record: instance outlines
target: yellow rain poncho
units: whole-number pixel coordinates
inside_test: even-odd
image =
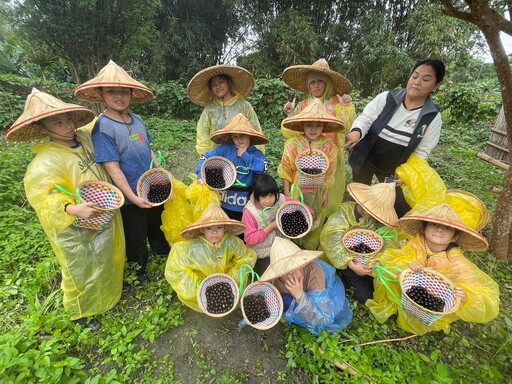
[[[242,240],[232,234],[226,233],[220,243],[215,245],[210,243],[203,235],[191,240],[180,241],[172,246],[165,268],[165,277],[184,304],[196,311],[202,312],[198,305],[196,295],[201,281],[206,277],[215,273],[224,273],[230,275],[238,284],[240,280],[240,269],[243,264],[248,264],[253,267],[257,258],[255,252],[244,244]]]
[[[345,135],[349,130],[356,117],[355,108],[351,102],[347,107],[340,104],[337,95],[327,99],[322,99],[323,103],[330,114],[338,118],[345,126],[345,133],[332,132],[324,134],[336,144],[338,151],[336,163],[338,163],[334,177],[335,181],[329,192],[329,202],[328,200],[326,215],[329,216],[338,210],[339,205],[342,201],[345,188],[346,170],[344,153]],[[294,114],[301,112],[315,98],[311,97],[299,103],[295,109]],[[288,129],[282,126],[281,129],[282,134],[285,138],[289,139],[297,136],[299,132]]]
[[[398,312],[398,325],[406,331],[416,334],[424,334],[428,332],[442,330],[448,333],[450,329],[449,324],[459,319],[469,322],[482,323],[488,322],[496,318],[499,312],[499,287],[495,281],[464,256],[460,248],[454,247],[445,252],[428,255],[424,243],[422,235],[417,235],[401,249],[389,249],[380,257],[380,262],[383,267],[395,266],[401,269],[407,269],[410,263],[419,262],[425,267],[429,267],[439,272],[449,279],[458,287],[463,289],[467,297],[467,302],[461,302],[458,310],[441,318],[431,326],[427,326],[419,320],[398,306],[389,292],[379,279],[374,279],[375,287],[374,298],[367,301],[366,305],[379,322],[383,323],[393,314]],[[398,298],[402,297],[399,284],[388,284]]]
[[[210,140],[211,134],[225,127],[233,117],[240,113],[244,115],[250,122],[253,128],[258,132],[262,131],[258,118],[251,104],[241,95],[237,94],[227,104],[223,104],[221,99],[215,97],[212,102],[204,108],[197,125],[196,150],[199,155],[202,155],[206,152],[218,146]],[[264,153],[264,145],[256,146]]]
[[[100,180],[111,182],[105,170],[95,162],[89,133],[83,128],[77,131],[77,137],[81,144],[81,148],[68,148],[50,141],[35,146],[33,151],[37,154],[28,167],[24,180],[26,194],[29,202],[36,212],[61,267],[62,276],[63,304],[73,320],[102,313],[110,309],[119,301],[122,291],[125,256],[125,244],[121,217],[118,211],[103,231],[94,231],[76,228],[72,225],[76,217],[64,212],[65,203],[75,203],[69,195],[58,190],[54,187],[57,183],[72,192],[82,182],[89,180]]]
[[[343,246],[342,239],[346,232],[353,229],[363,228],[375,231],[379,228],[383,227],[383,224],[372,218],[366,218],[362,217],[357,221],[354,211],[356,206],[356,202],[348,202],[340,205],[340,209],[329,217],[322,230],[320,236],[320,241],[321,247],[330,263],[338,269],[346,269],[349,261],[353,259],[353,254]],[[388,228],[389,237],[385,236],[384,241],[383,251],[388,248],[395,248],[399,246],[399,242],[396,237],[391,236],[394,231],[390,228]]]

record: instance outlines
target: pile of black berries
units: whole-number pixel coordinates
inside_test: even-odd
[[[154,184],[150,185],[150,188],[147,195],[147,199],[150,203],[157,204],[162,202],[166,200],[169,196],[171,192],[171,185],[172,184],[169,183],[165,184]]]
[[[307,174],[312,175],[317,175],[322,173],[322,169],[318,168],[310,168],[304,167],[306,168],[300,168],[301,171]]]
[[[226,184],[223,173],[223,169],[219,167],[206,167],[204,171],[206,184],[212,188],[216,189],[220,189],[225,188]]]
[[[308,223],[306,218],[300,210],[298,210],[291,212],[287,213],[283,213],[281,217],[281,225],[283,232],[286,236],[292,237],[296,237],[302,234],[308,230]]]
[[[225,282],[218,282],[211,285],[206,288],[205,293],[207,305],[207,312],[214,314],[219,314],[227,312],[232,309],[234,302],[234,295],[230,284]]]
[[[256,324],[262,322],[271,316],[264,296],[257,294],[252,294],[244,297],[243,302],[244,312],[247,318],[251,324]]]
[[[420,286],[413,286],[406,291],[406,293],[414,302],[422,307],[435,312],[443,312],[445,302],[443,299],[429,293],[424,287]]]
[[[362,242],[359,242],[361,243],[348,247],[347,249],[356,253],[365,254],[367,254],[375,252],[376,249],[372,249],[369,245]]]

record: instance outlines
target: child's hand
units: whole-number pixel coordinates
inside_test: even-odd
[[[302,273],[298,274],[293,272],[294,273],[290,273],[286,279],[285,285],[286,287],[289,291],[296,301],[299,301],[304,293],[303,286],[304,277]]]
[[[353,271],[359,276],[371,275],[372,271],[372,269],[370,266],[359,263],[352,260],[347,263],[349,268]]]
[[[359,141],[361,138],[361,134],[359,131],[355,130],[356,131],[349,132],[345,137],[345,148],[349,148],[350,149],[354,147]]]
[[[131,202],[140,208],[152,208],[152,205],[147,199],[137,196]]]
[[[197,183],[200,185],[203,185],[203,179],[197,179]]]
[[[66,212],[74,216],[79,217],[83,219],[87,219],[94,218],[102,212],[95,208],[94,203],[87,202],[77,205],[69,204],[66,208]]]
[[[467,296],[462,288],[458,287],[457,286],[454,290],[454,293],[456,297],[459,297],[462,302],[466,302],[467,300]]]
[[[335,95],[337,96],[339,103],[343,106],[348,106],[352,101],[352,97],[346,94],[345,94],[341,96],[339,94]]]
[[[274,221],[268,225],[265,229],[265,231],[267,234],[277,229],[277,223],[278,222]]]
[[[294,98],[292,102],[287,102],[284,107],[284,111],[286,112],[287,116],[289,116],[293,115],[296,105],[296,98]]]
[[[242,146],[236,145],[235,146],[237,149],[237,156],[240,157],[244,154],[249,147],[250,146],[250,142]]]
[[[422,264],[418,262],[414,262],[414,263],[409,264],[409,269],[410,269],[414,272],[418,272],[422,271],[424,267],[423,266]]]

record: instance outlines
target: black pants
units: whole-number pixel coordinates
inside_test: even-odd
[[[384,181],[386,177],[390,176],[390,175],[379,170],[377,168],[367,161],[365,162],[357,174],[353,172],[352,175],[352,181],[368,185],[371,185],[372,181],[374,174],[380,182]],[[394,207],[397,214],[399,218],[405,215],[411,208],[406,201],[401,187],[396,187],[396,198]]]
[[[129,262],[137,262],[140,266],[139,274],[144,274],[149,257],[146,239],[149,243],[151,250],[154,254],[164,255],[168,255],[170,251],[170,247],[163,233],[160,228],[161,224],[161,215],[163,211],[163,205],[148,209],[140,208],[135,205],[124,205],[121,209],[125,236],[127,260]]]
[[[374,288],[373,281],[373,277],[368,275],[362,276],[357,275],[353,270],[348,267],[345,269],[339,270],[341,276],[340,276],[344,284],[345,288],[354,288],[354,299],[363,304],[369,299],[373,297]]]
[[[223,208],[222,208],[229,218],[234,220],[241,221],[243,213],[243,212],[234,211]],[[242,240],[243,242],[244,240],[244,233],[242,233],[237,236]]]

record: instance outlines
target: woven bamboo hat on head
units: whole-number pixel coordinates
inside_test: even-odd
[[[27,97],[23,113],[21,115],[8,130],[6,136],[7,140],[19,142],[42,138],[46,135],[45,131],[41,129],[37,122],[48,117],[66,113],[70,114],[77,128],[81,127],[93,120],[95,116],[92,111],[82,106],[74,104],[66,103],[51,95],[33,88],[32,93]]]
[[[254,89],[254,79],[250,72],[241,67],[232,65],[216,65],[204,69],[198,72],[189,82],[187,88],[188,96],[192,102],[203,107],[209,104],[215,97],[210,87],[209,81],[212,78],[219,75],[226,75],[230,77],[231,81],[231,91],[240,94],[245,97],[247,97],[251,95]]]
[[[469,251],[482,251],[488,248],[487,240],[482,235],[463,224],[461,219],[449,204],[442,204],[431,209],[425,213],[419,212],[415,209],[411,210],[408,214],[399,219],[399,225],[403,230],[412,235],[423,233],[423,222],[431,222],[441,224],[456,229],[460,238],[455,242],[464,250]]]
[[[335,71],[331,70],[326,60],[322,58],[311,65],[296,65],[288,67],[283,71],[282,78],[285,83],[292,88],[300,92],[308,94],[309,92],[308,81],[308,77],[311,72],[318,72],[330,78],[333,83],[335,94],[339,94],[341,95],[350,93],[352,89],[352,85],[348,79],[344,76]]]
[[[319,99],[315,99],[309,103],[306,108],[297,114],[285,119],[282,124],[285,128],[297,131],[304,132],[303,122],[320,122],[324,123],[323,133],[330,132],[341,132],[345,131],[345,126],[341,121],[329,113],[323,103]]]
[[[214,226],[226,226],[226,231],[234,235],[238,235],[244,232],[246,227],[239,221],[230,219],[224,211],[218,206],[212,203],[204,211],[197,222],[186,227],[181,231],[181,236],[186,239],[192,239],[202,235],[201,229]]]
[[[223,128],[213,133],[210,137],[211,141],[217,144],[221,144],[233,141],[231,140],[231,134],[244,134],[250,136],[251,140],[251,145],[267,144],[269,140],[266,136],[261,133],[256,131],[252,126],[250,122],[243,114],[239,113],[231,119],[227,125]]]
[[[323,255],[323,251],[318,251],[302,250],[294,243],[291,240],[279,237],[276,237],[271,247],[270,254],[270,264],[261,277],[259,281],[269,281],[282,276],[298,268],[306,265],[317,258]]]
[[[152,100],[154,96],[153,92],[147,87],[134,79],[121,67],[111,60],[110,60],[108,64],[100,70],[97,76],[81,85],[75,90],[74,94],[77,99],[84,101],[96,103],[100,103],[105,102],[97,89],[101,87],[124,87],[132,89],[132,94],[131,103],[141,103]]]
[[[370,186],[360,183],[351,183],[347,185],[347,190],[357,203],[376,220],[389,227],[396,227],[398,223],[398,217],[394,207],[396,196],[396,183],[380,183]]]

